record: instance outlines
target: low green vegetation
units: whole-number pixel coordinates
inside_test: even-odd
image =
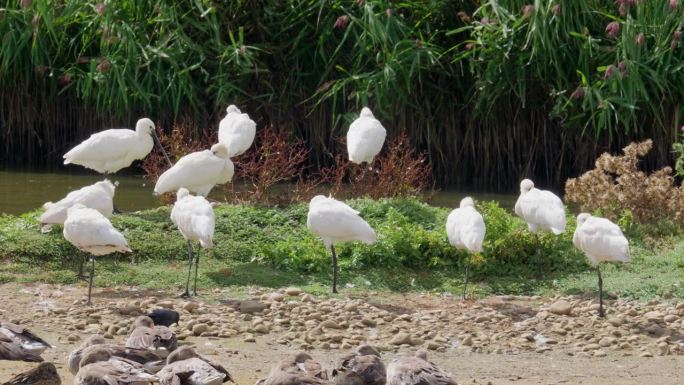
[[[376,245],[346,244],[338,246],[343,291],[374,290],[458,292],[461,288],[463,268],[466,256],[449,245],[444,228],[449,209],[433,207],[419,200],[403,198],[378,200],[360,199],[348,201],[378,232],[378,241]],[[216,207],[217,222],[214,249],[202,251],[199,285],[204,288],[253,285],[269,287],[296,285],[315,292],[327,292],[331,281],[330,257],[321,243],[306,228],[307,206],[299,204],[283,208],[270,208],[236,205],[220,205]],[[558,237],[548,234],[540,236],[541,258],[536,257],[536,241],[522,221],[494,202],[479,202],[478,206],[485,219],[487,230],[483,255],[477,258],[473,269],[474,289],[478,294],[504,294],[594,293],[596,284],[595,272],[571,243],[575,220],[570,214],[566,233]],[[100,286],[133,285],[149,288],[175,289],[180,287],[186,272],[186,244],[169,218],[169,207],[113,216],[112,223],[125,234],[134,253],[130,255],[115,255],[98,258],[95,284]],[[629,265],[605,267],[605,283],[608,291],[640,299],[662,296],[684,297],[684,242],[678,235],[675,227],[637,225],[625,214],[620,222],[632,244],[633,261]],[[46,235],[38,231],[38,210],[24,215],[0,217],[0,282],[29,282],[76,283],[75,271],[80,254],[64,240],[59,226]]]

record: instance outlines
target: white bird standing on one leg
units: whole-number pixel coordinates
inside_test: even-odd
[[[577,226],[573,236],[573,243],[577,248],[585,253],[591,264],[595,266],[598,274],[599,298],[599,317],[605,317],[603,306],[603,283],[600,268],[600,263],[613,261],[627,263],[630,259],[629,243],[619,226],[607,219],[593,216],[587,213],[580,213],[577,218]]]
[[[177,193],[177,199],[171,213],[171,218],[173,222],[178,228],[188,245],[189,262],[188,273],[185,292],[181,296],[186,297],[190,295],[189,290],[189,284],[193,260],[192,241],[199,241],[201,248],[209,248],[213,247],[213,238],[215,226],[215,215],[211,205],[203,196],[192,196],[186,188],[180,188]],[[200,253],[199,248],[196,253],[195,266],[194,295],[197,295],[197,281]]]
[[[478,253],[482,252],[482,246],[486,230],[484,221],[482,215],[475,209],[472,197],[466,197],[461,200],[459,208],[455,209],[449,214],[446,224],[446,230],[449,241],[451,245],[457,248],[466,250],[470,253]],[[471,255],[467,259],[464,281],[463,298],[465,300],[466,296]]]
[[[359,117],[350,125],[347,135],[347,145],[349,160],[354,163],[359,164],[366,162],[370,164],[374,158],[381,150],[386,137],[386,130],[382,125],[374,116],[369,108],[364,107],[361,112]]]
[[[313,198],[310,202],[307,218],[307,227],[316,235],[322,239],[327,249],[331,251],[332,255],[333,271],[333,281],[332,292],[337,294],[337,277],[338,279],[337,257],[334,246],[334,243],[353,241],[360,241],[368,244],[372,244],[376,242],[377,238],[375,231],[371,228],[369,224],[359,216],[359,212],[344,203],[337,200],[320,195]]]
[[[242,154],[249,149],[254,140],[256,132],[256,123],[251,119],[247,113],[242,113],[235,105],[231,105],[226,109],[227,115],[221,121],[219,125],[219,134],[218,132],[219,143],[225,144],[229,150],[229,157],[234,157]]]
[[[229,158],[229,150],[227,146],[221,143],[217,143],[212,146],[210,150],[194,152],[184,156],[172,167],[164,172],[159,178],[155,184],[154,193],[158,195],[168,192],[176,191],[181,188],[185,188],[199,195],[206,197],[214,186],[214,185],[227,183],[232,179],[234,172],[234,166],[232,162]]]
[[[64,223],[64,227],[63,234],[65,239],[80,250],[92,254],[90,259],[91,265],[89,280],[88,300],[87,304],[91,304],[91,296],[94,274],[94,256],[106,255],[115,252],[132,252],[124,236],[113,227],[110,221],[95,209],[88,208],[81,204],[77,204],[67,209],[67,218]]]
[[[40,216],[40,221],[43,231],[48,231],[52,224],[63,224],[66,219],[68,208],[79,202],[87,207],[97,210],[103,215],[108,218],[112,215],[113,209],[113,199],[116,186],[106,179],[70,192],[63,198],[55,203],[51,202],[47,202],[42,206],[47,210]]]
[[[171,163],[156,134],[154,122],[147,118],[143,118],[137,121],[135,131],[128,129],[110,129],[95,133],[68,152],[63,156],[65,165],[73,163],[92,169],[100,173],[107,174],[114,173],[121,169],[129,166],[133,161],[145,158],[153,148],[155,138],[169,164]]]
[[[549,191],[536,189],[533,182],[527,178],[520,182],[520,195],[515,205],[515,213],[524,220],[528,225],[529,231],[535,234],[537,246],[536,252],[541,274],[541,250],[538,232],[543,231],[550,231],[557,235],[564,232],[566,223],[565,208],[560,198]]]

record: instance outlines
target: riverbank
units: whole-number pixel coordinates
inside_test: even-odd
[[[173,308],[181,313],[180,325],[173,326],[182,344],[188,344],[225,366],[240,385],[251,384],[265,375],[276,362],[297,349],[305,349],[330,372],[335,360],[362,342],[377,346],[385,363],[400,355],[412,355],[419,348],[428,350],[429,359],[451,374],[459,384],[501,385],[515,383],[521,385],[575,383],[595,385],[679,384],[683,353],[681,332],[684,304],[607,300],[608,320],[598,319],[595,300],[577,296],[555,297],[499,296],[464,302],[451,297],[427,293],[402,294],[374,291],[349,293],[346,288],[339,296],[314,295],[295,287],[275,289],[254,286],[206,291],[189,301],[178,299],[173,291],[147,290],[138,287],[122,286],[95,289],[93,307],[81,305],[86,290],[83,286],[39,284],[2,284],[0,289],[4,294],[0,318],[26,325],[55,346],[43,355],[45,359],[55,363],[64,383],[71,383],[73,378],[64,365],[68,353],[93,334],[101,334],[111,343],[124,344],[129,326],[136,316],[160,307]],[[0,362],[0,381],[36,364]]]

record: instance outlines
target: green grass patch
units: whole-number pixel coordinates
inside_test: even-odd
[[[341,285],[348,291],[382,290],[403,292],[416,290],[459,293],[462,289],[462,277],[466,254],[449,246],[444,227],[449,209],[430,206],[418,199],[357,199],[349,202],[378,232],[378,242],[374,245],[351,243],[337,247],[341,269]],[[215,208],[217,219],[214,249],[201,251],[199,288],[258,286],[274,288],[295,285],[319,293],[328,292],[331,281],[330,257],[322,244],[306,228],[306,205],[275,208],[234,205],[221,205]],[[510,294],[595,293],[596,273],[571,242],[575,218],[569,217],[566,233],[560,236],[545,234],[540,237],[541,258],[536,256],[536,241],[521,220],[492,202],[480,202],[478,206],[487,224],[485,251],[473,267],[473,291],[479,295]],[[181,289],[187,271],[186,244],[169,218],[169,206],[156,209],[113,216],[112,223],[126,235],[133,252],[129,255],[112,255],[96,259],[96,286],[134,285],[151,289]],[[641,226],[624,219],[621,223],[630,239],[633,261],[623,266],[604,266],[606,291],[643,300],[658,296],[684,298],[684,242],[673,228],[665,226]],[[38,230],[38,211],[18,216],[0,216],[0,282],[42,282],[72,284],[77,283],[75,274],[81,254],[65,241],[58,226],[45,235]]]

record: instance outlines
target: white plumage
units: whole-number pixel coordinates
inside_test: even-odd
[[[371,228],[369,224],[359,216],[359,212],[344,203],[334,199],[320,195],[315,197],[310,201],[307,219],[307,227],[315,234],[321,238],[328,249],[335,243],[354,241],[359,241],[369,244],[375,243],[377,239],[375,231]]]
[[[63,234],[66,240],[80,250],[97,256],[109,254],[115,252],[131,252],[127,242],[123,235],[115,229],[109,220],[98,211],[87,207],[81,204],[77,204],[67,209],[67,218],[64,223],[64,227]]]
[[[629,243],[620,228],[608,219],[593,216],[587,213],[580,213],[577,218],[577,226],[573,236],[573,243],[577,248],[585,253],[591,264],[596,267],[598,277],[599,295],[599,317],[605,317],[605,313],[603,307],[603,282],[600,269],[600,262],[628,262],[630,258]]]
[[[629,243],[618,225],[605,218],[595,217],[585,213],[580,213],[577,218],[577,226],[573,238],[573,243],[577,248],[585,253],[591,264],[595,266],[604,261],[628,262],[630,258]]]
[[[466,250],[470,253],[478,253],[482,252],[482,246],[486,230],[484,220],[480,213],[475,209],[473,201],[471,197],[464,197],[460,203],[459,208],[455,209],[449,214],[446,224],[446,230],[449,241],[451,245],[457,248]],[[470,256],[466,262],[466,267],[464,277],[464,282],[463,299],[466,298],[469,269],[470,267]]]
[[[177,227],[188,244],[189,267],[186,283],[186,289],[182,296],[189,296],[189,283],[193,260],[192,245],[192,241],[199,241],[201,248],[209,248],[213,247],[213,238],[215,226],[215,215],[211,205],[203,196],[192,196],[186,188],[180,188],[177,193],[177,199],[171,213],[171,218],[173,222]],[[195,270],[194,294],[197,295],[197,279],[200,253],[198,249],[196,256]]]
[[[467,197],[461,200],[459,208],[453,210],[448,216],[446,226],[446,230],[449,241],[451,245],[459,249],[464,249],[472,253],[478,253],[482,251],[482,246],[485,235],[485,224],[482,216],[475,208],[472,198]]]
[[[359,117],[350,125],[347,135],[347,145],[349,160],[354,163],[359,164],[364,162],[371,163],[373,159],[381,150],[386,137],[386,130],[382,125],[374,116],[369,108],[364,107],[361,112]]]
[[[527,222],[529,230],[534,233],[542,231],[550,231],[557,235],[564,232],[566,223],[565,210],[564,206],[560,198],[549,191],[536,189],[533,182],[528,179],[524,179],[520,185],[521,193],[515,205],[515,213]]]
[[[68,209],[63,231],[64,238],[78,249],[96,256],[104,255],[116,252],[131,252],[127,242],[123,235],[115,229],[109,220],[98,211],[92,208],[88,208],[82,204],[78,203]],[[91,304],[91,294],[94,275],[94,257],[90,258],[91,265],[89,278],[88,304]]]
[[[229,150],[229,158],[243,154],[252,144],[254,140],[256,132],[256,123],[251,119],[247,113],[243,113],[234,105],[230,105],[227,109],[227,114],[221,121],[219,125],[219,134],[218,132],[219,143],[225,144]]]
[[[316,235],[322,239],[327,249],[331,250],[333,263],[333,285],[332,289],[333,293],[337,293],[337,258],[334,246],[335,243],[354,241],[360,241],[367,244],[372,244],[376,242],[377,238],[375,231],[371,228],[369,224],[359,216],[359,212],[344,203],[331,198],[319,195],[314,197],[310,202],[307,218],[307,227]]]
[[[128,129],[109,129],[94,134],[72,149],[64,155],[64,164],[77,164],[94,170],[100,173],[114,173],[121,169],[129,166],[133,161],[145,158],[153,148],[154,144],[152,135],[156,135],[154,123],[149,118],[144,118],[137,121],[135,131]]]
[[[90,208],[94,209],[101,213],[104,217],[108,218],[112,215],[113,209],[113,199],[115,191],[115,185],[106,179],[84,187],[77,190],[69,192],[64,198],[54,203],[48,202],[43,205],[46,210],[40,217],[40,221],[42,225],[63,224],[67,216],[67,209],[78,203]]]
[[[177,199],[171,212],[171,218],[173,222],[177,227],[186,241],[198,241],[203,248],[211,248],[213,245],[213,237],[215,225],[215,215],[211,205],[203,196],[192,196],[186,188],[180,188],[177,193]]]
[[[229,158],[229,149],[223,144],[217,142],[211,149],[192,153],[183,157],[172,167],[164,172],[158,179],[154,189],[154,194],[160,194],[168,192],[176,191],[181,188],[185,188],[202,196],[207,196],[214,185],[227,183],[232,179],[234,172],[234,166],[232,162]]]

